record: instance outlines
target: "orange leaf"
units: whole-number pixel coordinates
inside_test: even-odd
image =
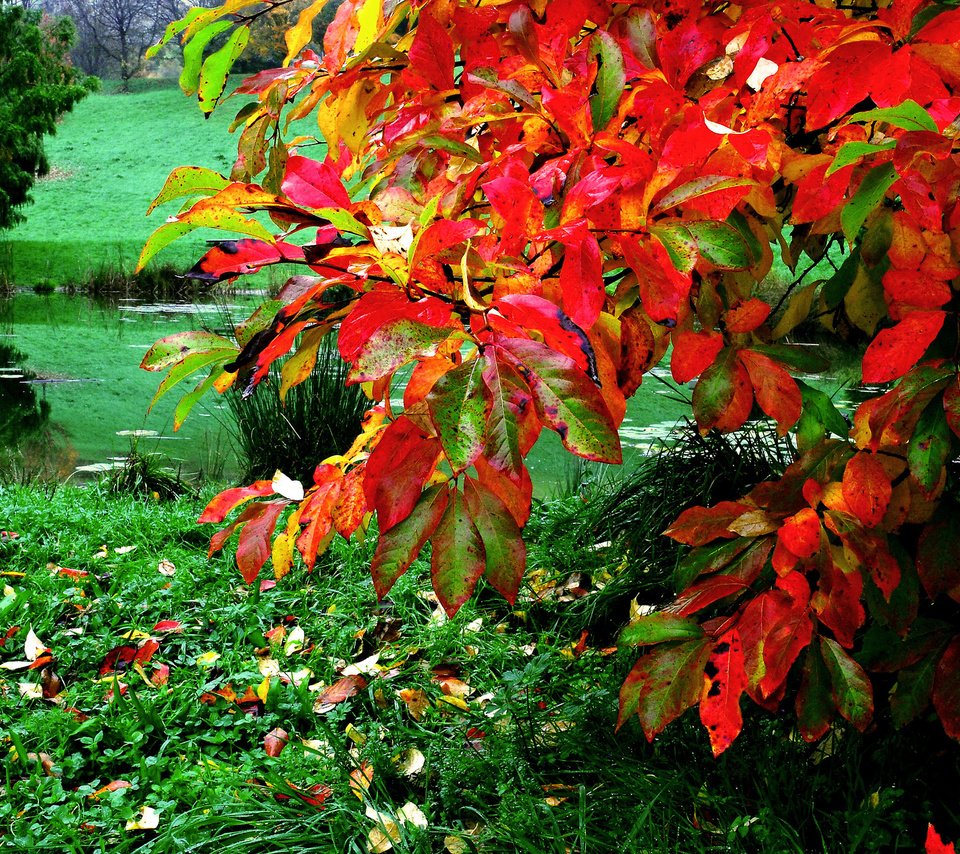
[[[879,459],[873,454],[862,451],[854,455],[847,464],[842,479],[843,495],[851,511],[867,527],[875,527],[883,519],[892,496],[892,488],[890,480]]]
[[[704,669],[703,686],[700,702],[700,717],[709,734],[713,755],[717,756],[730,746],[742,729],[742,715],[740,707],[740,698],[747,684],[743,652],[739,633],[734,629],[724,635],[714,647]]]

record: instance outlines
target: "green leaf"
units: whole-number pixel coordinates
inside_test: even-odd
[[[714,641],[705,637],[666,647],[658,647],[637,661],[621,688],[617,728],[636,712],[646,736],[650,741],[671,722],[699,700],[703,689],[704,669],[712,651]]]
[[[224,90],[228,76],[233,64],[243,51],[249,39],[249,26],[240,26],[233,31],[223,46],[205,59],[200,70],[197,92],[200,108],[207,116],[213,111]]]
[[[689,273],[693,270],[699,257],[699,253],[696,242],[688,228],[684,225],[679,223],[670,223],[650,226],[650,233],[662,244],[675,268],[680,272]]]
[[[743,236],[735,227],[725,222],[704,220],[687,223],[688,228],[696,243],[701,256],[716,268],[728,270],[741,270],[750,267],[755,261]]]
[[[621,463],[622,457],[619,437],[600,389],[578,368],[572,359],[534,340],[510,338],[499,340],[499,347],[515,360],[534,397],[540,420],[558,433],[564,446],[570,451],[582,457],[600,462]]]
[[[180,197],[191,195],[204,196],[212,196],[229,185],[230,180],[211,169],[195,167],[177,167],[170,174],[161,190],[147,210],[147,216],[159,205]]]
[[[860,250],[858,245],[849,254],[839,268],[823,287],[822,296],[827,308],[833,310],[843,301],[852,286],[855,279],[860,262]]]
[[[209,15],[211,11],[200,7],[195,7],[188,10],[185,16],[181,19],[171,22],[166,28],[163,34],[158,42],[147,49],[144,56],[148,59],[151,59],[175,36],[187,29],[194,20],[201,16]]]
[[[202,331],[184,331],[167,336],[153,344],[144,356],[140,365],[142,369],[150,371],[162,371],[195,354],[207,353],[229,349],[236,353],[236,348],[230,340],[214,333]]]
[[[832,698],[839,713],[860,731],[864,731],[872,719],[874,706],[872,684],[862,667],[834,640],[821,635],[820,645],[825,665],[830,677]]]
[[[485,163],[483,155],[475,148],[460,141],[436,134],[432,134],[417,140],[420,146],[429,150],[445,150],[479,164]]]
[[[227,20],[218,20],[205,27],[190,40],[183,48],[183,68],[179,78],[179,85],[184,94],[191,96],[197,93],[200,79],[203,52],[211,40],[221,33],[232,28],[234,22]]]
[[[447,615],[452,617],[470,597],[485,566],[484,544],[470,514],[463,496],[455,489],[432,538],[431,577],[434,590]]]
[[[597,57],[599,63],[595,85],[597,92],[589,99],[594,131],[604,130],[616,111],[626,83],[624,59],[619,44],[607,31],[597,30],[592,37],[590,48],[591,55]]]
[[[942,395],[937,395],[924,409],[910,438],[907,460],[910,472],[925,493],[932,493],[939,482],[951,450],[951,432],[947,424]]]
[[[674,573],[674,588],[678,593],[683,591],[701,575],[721,570],[728,565],[740,554],[754,543],[745,537],[738,538],[696,548],[689,553],[678,563]]]
[[[237,348],[232,346],[228,349],[224,349],[195,353],[186,357],[172,368],[163,380],[149,405],[148,410],[152,408],[158,399],[185,379],[200,370],[215,363],[224,364],[234,358],[239,352]]]
[[[859,162],[864,157],[879,152],[896,148],[897,140],[889,140],[880,144],[875,144],[863,142],[851,142],[845,143],[841,146],[827,170],[824,177],[828,177],[843,167]]]
[[[437,526],[447,506],[449,499],[449,488],[445,485],[433,487],[424,491],[410,514],[405,518],[380,535],[371,566],[371,572],[375,590],[379,599],[383,599],[399,577],[405,573]]]
[[[796,700],[796,707],[799,729],[804,739],[810,742],[815,741],[826,733],[833,718],[834,708],[830,692],[829,677],[817,644],[812,644],[805,652],[801,683]]]
[[[169,221],[158,227],[150,236],[144,245],[137,263],[136,272],[142,270],[151,259],[160,251],[174,241],[199,227],[189,222]]]
[[[939,657],[939,652],[925,657],[915,664],[898,671],[897,682],[891,690],[889,697],[891,714],[895,727],[899,729],[913,721],[929,707]]]
[[[670,612],[658,611],[634,620],[626,626],[619,636],[618,645],[650,645],[668,641],[695,639],[704,636],[703,630],[694,619],[678,616]]]
[[[374,381],[386,376],[404,364],[435,351],[437,345],[451,334],[451,329],[432,326],[402,317],[378,327],[368,339],[348,374],[348,382],[354,383]]]
[[[455,474],[459,474],[472,464],[483,450],[485,427],[490,404],[483,394],[484,385],[482,376],[483,364],[480,359],[473,359],[440,376],[427,396],[426,400],[432,421],[435,426],[446,456]]]
[[[822,373],[830,368],[830,361],[817,352],[816,346],[803,345],[777,344],[767,345],[759,344],[749,347],[752,351],[764,354],[794,370],[805,373]]]
[[[859,233],[860,229],[868,216],[883,200],[887,191],[898,177],[892,163],[885,163],[871,170],[865,177],[854,195],[841,211],[841,223],[843,232],[849,243],[853,244]]]
[[[848,122],[884,122],[909,131],[928,131],[938,133],[938,128],[936,123],[926,110],[913,100],[907,99],[901,104],[890,107],[873,109],[855,113],[849,117]]]
[[[189,413],[199,400],[211,389],[218,378],[223,374],[223,370],[215,365],[208,376],[180,400],[174,410],[174,430],[177,431],[184,422]]]
[[[805,451],[822,441],[827,435],[834,434],[841,437],[847,437],[850,427],[827,394],[800,381],[797,381],[802,396],[802,412],[796,426],[798,446],[801,451]]]
[[[326,220],[336,228],[339,232],[357,235],[370,241],[370,233],[368,228],[346,211],[334,208],[320,208],[311,211],[318,217]]]

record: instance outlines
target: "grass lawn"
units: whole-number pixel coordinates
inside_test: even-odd
[[[170,503],[107,495],[101,488],[0,489],[0,525],[19,536],[1,535],[0,660],[0,850],[94,852],[362,852],[392,848],[395,852],[864,851],[916,850],[935,802],[935,742],[862,737],[840,726],[825,745],[807,745],[793,736],[788,711],[778,718],[745,708],[748,726],[736,745],[715,762],[695,714],[681,719],[649,746],[634,720],[614,734],[618,687],[636,653],[613,646],[629,604],[602,604],[601,591],[636,570],[618,546],[598,548],[583,495],[537,504],[530,530],[530,574],[515,609],[484,588],[454,619],[446,619],[423,584],[428,570],[421,561],[377,604],[367,570],[373,541],[337,542],[311,576],[298,569],[264,590],[243,586],[229,554],[205,557],[208,534],[193,524],[204,501],[185,497]],[[931,783],[912,792],[920,766]],[[939,794],[949,804],[955,789]]]
[[[109,83],[82,101],[63,119],[56,135],[47,139],[46,148],[53,171],[36,185],[32,193],[35,203],[23,209],[27,222],[0,236],[0,269],[15,286],[32,286],[42,283],[57,285],[77,283],[101,269],[133,268],[146,238],[177,208],[174,204],[145,217],[146,208],[176,165],[199,165],[228,173],[236,154],[236,138],[226,131],[240,103],[229,101],[205,121],[193,98],[186,98],[172,81],[136,81],[133,93],[115,95]],[[190,268],[202,252],[207,235],[196,232],[161,253],[155,263],[170,263],[182,269]]]

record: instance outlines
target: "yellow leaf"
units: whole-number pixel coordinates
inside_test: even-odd
[[[144,805],[141,809],[139,816],[128,821],[125,826],[126,831],[153,830],[159,826],[159,814],[151,807]]]
[[[879,323],[888,314],[883,288],[878,276],[876,279],[870,274],[865,266],[859,265],[853,283],[844,299],[847,316],[855,326],[870,335],[874,334]]]
[[[328,0],[313,0],[315,1],[302,10],[295,25],[286,31],[285,38],[287,49],[287,54],[282,65],[288,66],[292,59],[312,40],[313,32],[313,20],[322,10]]]
[[[778,320],[771,334],[773,339],[780,339],[809,317],[817,285],[814,283],[803,288],[792,295],[789,300],[785,311]]]
[[[383,22],[383,0],[366,0],[356,13],[359,26],[359,31],[355,42],[354,49],[357,53],[361,53],[374,43]]]
[[[403,776],[414,776],[420,772],[424,766],[425,762],[425,756],[418,748],[409,748],[397,756],[394,760],[398,772]]]
[[[426,817],[420,808],[411,802],[407,802],[398,810],[397,817],[401,824],[409,823],[421,828],[427,828],[428,824]]]
[[[346,724],[345,733],[349,739],[359,746],[364,744],[368,738],[352,724]]]
[[[149,638],[151,636],[149,633],[138,630],[131,630],[119,636],[121,640],[137,640]]]
[[[438,698],[437,704],[444,703],[452,706],[463,711],[468,711],[469,707],[468,703],[460,697],[456,696],[449,696],[445,695]]]
[[[202,667],[211,667],[221,656],[220,652],[213,651],[209,651],[197,657],[196,663]]]

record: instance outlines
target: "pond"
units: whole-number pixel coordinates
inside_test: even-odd
[[[176,470],[215,477],[233,476],[226,412],[214,396],[198,405],[180,431],[173,431],[174,394],[161,399],[148,414],[147,408],[162,376],[138,369],[141,358],[155,340],[179,330],[222,325],[230,314],[237,317],[252,310],[253,298],[198,304],[152,304],[130,299],[111,303],[60,293],[41,295],[30,292],[0,300],[0,451],[4,464],[0,477],[28,477],[42,473],[62,479],[73,474],[77,468],[107,463],[128,453],[133,442],[141,452],[160,452]]]
[[[41,296],[31,291],[0,300],[0,482],[43,474],[59,479],[92,477],[94,468],[118,461],[135,445],[140,452],[159,452],[171,466],[187,475],[222,481],[235,480],[240,474],[230,434],[231,415],[215,393],[205,396],[179,431],[173,431],[173,409],[180,396],[175,392],[159,400],[148,414],[147,408],[162,376],[141,370],[138,363],[155,340],[180,330],[223,327],[231,320],[247,316],[262,297],[250,294],[197,303],[153,303],[131,299],[108,302],[57,292]],[[625,463],[635,459],[669,434],[679,419],[690,416],[690,389],[675,387],[665,366],[652,370],[631,402],[621,432]],[[566,482],[577,460],[563,450],[556,436],[546,431],[529,460],[540,495],[549,495],[555,485]],[[852,389],[841,400],[842,408],[849,411],[866,390]]]

